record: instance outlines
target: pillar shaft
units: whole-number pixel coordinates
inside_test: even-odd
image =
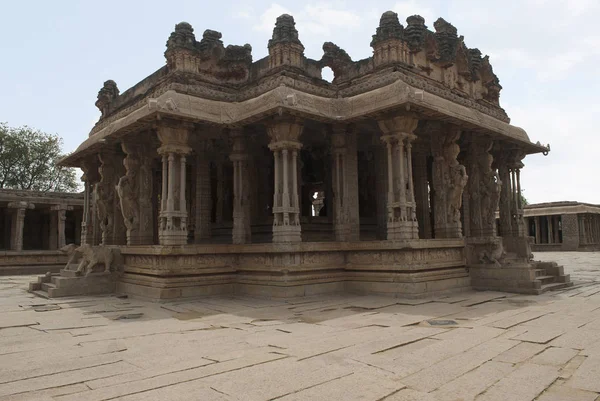
[[[15,251],[19,251],[23,250],[23,231],[25,219],[26,211],[28,209],[33,209],[34,205],[30,203],[22,201],[16,201],[8,203],[8,209],[12,209],[11,218],[10,247],[11,250]]]
[[[297,159],[292,155],[301,149],[302,145],[298,140],[304,126],[299,120],[283,119],[274,121],[267,126],[267,131],[271,139],[269,146],[274,155],[274,184],[273,221],[273,242],[301,242],[300,212],[297,187],[298,182]],[[296,175],[290,180],[290,173]]]
[[[233,184],[234,194],[233,219],[232,242],[235,244],[243,244],[251,242],[250,190],[248,164],[249,157],[246,144],[246,139],[241,129],[232,130],[230,137],[233,139],[233,150],[230,159],[233,163]]]
[[[334,200],[333,215],[334,232],[336,241],[356,241],[360,239],[360,224],[358,214],[358,176],[356,140],[356,133],[343,126],[334,126],[332,136],[332,158],[333,196]]]
[[[416,207],[414,200],[412,169],[408,164],[412,157],[412,142],[416,137],[413,132],[419,122],[414,115],[403,115],[396,117],[379,120],[378,124],[383,133],[381,139],[387,145],[388,167],[388,207],[387,240],[402,240],[418,238],[418,224],[415,211]]]
[[[212,200],[210,176],[210,163],[208,151],[208,143],[203,141],[196,150],[197,154],[196,161],[196,207],[194,239],[195,243],[200,243],[211,237],[212,226],[211,222]]]
[[[163,156],[163,169],[165,164],[164,157],[168,154],[167,173],[163,170],[163,192],[167,191],[167,197],[166,208],[164,202],[159,215],[159,244],[164,245],[187,245],[188,230],[187,221],[188,215],[186,197],[186,155],[190,153],[191,149],[188,145],[189,133],[194,127],[186,123],[170,122],[165,122],[157,127],[157,132],[161,145],[157,152]]]

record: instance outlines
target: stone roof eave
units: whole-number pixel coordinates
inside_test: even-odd
[[[280,86],[257,97],[240,102],[226,102],[206,99],[170,90],[155,98],[148,98],[147,103],[127,115],[112,122],[82,143],[76,151],[61,160],[59,165],[77,167],[81,158],[98,151],[107,139],[114,139],[133,131],[155,119],[157,115],[223,126],[238,126],[253,123],[277,113],[285,112],[324,122],[350,122],[371,118],[396,109],[410,105],[434,118],[439,118],[457,123],[475,131],[486,133],[519,144],[528,154],[546,152],[547,148],[531,142],[525,131],[481,112],[411,86],[400,80],[392,84],[347,98],[328,98],[306,93],[287,86]]]

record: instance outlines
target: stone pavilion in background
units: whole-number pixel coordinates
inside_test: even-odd
[[[325,42],[321,60],[307,59],[292,15],[278,16],[266,57],[253,62],[251,45],[224,45],[219,32],[207,30],[198,39],[190,23],[178,23],[167,41],[166,64],[122,94],[114,81],[105,81],[96,104],[103,114],[86,139],[62,164],[84,169],[85,193],[81,243],[120,248],[124,269],[116,283],[117,291],[154,299],[166,299],[232,293],[279,297],[291,297],[343,291],[418,297],[471,287],[533,293],[569,284],[559,265],[532,261],[521,199],[520,171],[526,155],[547,153],[550,148],[532,142],[523,129],[513,126],[499,103],[500,85],[487,56],[467,46],[455,27],[440,17],[429,31],[422,16],[413,15],[402,26],[396,13],[385,12],[372,39],[373,57],[357,61],[333,43]],[[322,69],[329,66],[335,75],[332,83],[322,80]],[[495,210],[501,214],[496,228]]]

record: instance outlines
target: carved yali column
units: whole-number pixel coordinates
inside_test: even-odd
[[[200,243],[211,237],[212,224],[211,223],[212,199],[210,175],[210,154],[211,148],[208,140],[198,142],[195,148],[196,154],[196,183],[195,187],[196,191],[196,200],[194,228],[194,243]]]
[[[11,218],[10,249],[14,251],[21,251],[23,248],[23,232],[25,216],[27,209],[34,209],[34,204],[28,202],[22,201],[15,201],[7,204],[8,209],[12,209]]]
[[[126,231],[116,190],[119,178],[123,172],[122,162],[123,158],[115,152],[109,151],[104,151],[99,154],[100,166],[98,170],[100,176],[100,180],[96,185],[96,211],[98,218],[98,223],[102,232],[101,245],[111,245],[124,244],[126,241]]]
[[[82,162],[81,167],[83,174],[81,178],[82,182],[84,182],[84,202],[81,226],[81,244],[88,244],[95,245],[93,237],[94,237],[94,222],[95,218],[92,212],[95,202],[93,189],[95,185],[100,179],[98,171],[98,165],[97,156],[92,159],[88,159]]]
[[[332,140],[332,174],[334,209],[334,229],[336,241],[358,241],[359,237],[360,225],[358,215],[358,177],[357,162],[356,133],[347,129],[345,126],[337,125],[333,127]]]
[[[126,156],[123,161],[125,169],[125,175],[120,178],[116,189],[120,200],[120,207],[126,228],[127,245],[147,245],[153,243],[153,229],[154,225],[152,211],[152,194],[153,189],[151,149],[143,143],[137,143],[126,141],[121,144],[122,149]]]
[[[161,245],[182,245],[187,244],[188,231],[187,224],[188,216],[185,197],[186,181],[186,157],[192,149],[188,146],[188,139],[189,133],[193,126],[185,123],[169,122],[164,122],[157,126],[157,133],[162,146],[158,150],[158,154],[162,156],[162,176],[161,209],[159,216],[159,241]]]
[[[433,159],[432,172],[434,199],[434,230],[436,238],[462,238],[462,228],[460,211],[462,204],[462,195],[468,179],[465,167],[457,161],[457,157],[460,152],[460,148],[456,141],[460,138],[461,132],[458,127],[447,127],[438,122],[429,122],[426,127],[431,133],[431,147]]]
[[[415,115],[405,115],[379,120],[378,124],[383,133],[381,140],[386,144],[388,168],[388,198],[387,207],[388,211],[387,240],[418,239],[418,224],[416,216],[416,206],[414,198],[412,171],[412,142],[416,137],[413,132],[419,122]]]
[[[230,158],[233,164],[233,184],[234,194],[233,217],[233,225],[232,240],[234,244],[242,244],[251,242],[250,198],[250,189],[248,165],[249,157],[247,147],[247,142],[242,129],[234,129],[230,131],[230,137],[233,141],[233,149]]]
[[[467,159],[469,177],[467,182],[469,197],[469,217],[470,235],[473,237],[496,237],[496,232],[495,213],[498,207],[498,203],[500,199],[502,183],[496,172],[492,167],[493,161],[493,157],[489,152],[493,144],[492,140],[483,138],[473,138],[469,144]]]
[[[274,156],[274,188],[273,211],[274,216],[273,223],[273,242],[301,242],[301,236],[300,213],[298,191],[298,154],[303,145],[298,141],[304,127],[299,121],[291,119],[287,120],[277,120],[271,123],[267,127],[268,134],[271,139],[269,146]]]

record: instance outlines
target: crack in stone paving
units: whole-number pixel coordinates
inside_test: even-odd
[[[280,399],[289,395],[298,393],[302,391],[310,389],[325,384],[344,378],[350,376],[354,374],[354,372],[352,372],[345,375],[344,375],[331,379],[300,389],[281,395],[274,398],[270,398],[269,401],[274,401]]]
[[[104,363],[82,367],[55,372],[33,376],[28,377],[15,380],[5,381],[0,381],[0,384],[5,384],[16,383],[16,382],[28,380],[49,376],[76,371],[83,369],[93,368],[95,367],[111,365],[116,363],[123,362],[128,363],[135,366],[129,362],[122,360],[112,362]]]

